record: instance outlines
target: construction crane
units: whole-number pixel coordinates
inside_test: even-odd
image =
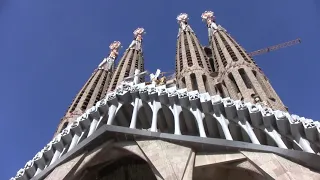
[[[255,56],[259,55],[273,51],[283,48],[295,45],[301,43],[301,39],[300,38],[286,42],[276,45],[272,46],[262,49],[261,49],[248,53],[248,55],[252,57]]]

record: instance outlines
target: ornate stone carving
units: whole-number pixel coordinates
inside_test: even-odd
[[[43,149],[43,151],[44,153],[50,151],[52,148],[52,142],[49,142]],[[55,139],[55,141],[56,141],[56,140]]]
[[[200,98],[199,95],[199,93],[189,93],[188,96],[189,96],[189,100],[196,100]]]
[[[73,121],[70,127],[71,129],[76,128],[79,126],[79,121]]]
[[[171,97],[179,95],[178,94],[177,90],[171,90],[173,91],[168,91],[168,96]]]
[[[180,26],[180,27],[183,31],[187,30],[186,28],[188,25],[187,24],[189,17],[188,19],[188,14],[184,13],[182,13],[178,15],[177,18],[176,18]]]
[[[282,119],[286,118],[285,114],[281,111],[275,111],[275,113],[274,113],[277,119]]]
[[[19,178],[24,176],[25,170],[23,168],[19,170],[16,175],[16,178]]]
[[[113,93],[109,93],[107,96],[107,101],[110,101],[116,98],[116,93],[112,92]]]
[[[139,92],[139,86],[135,85],[133,86],[132,86],[130,91],[131,93],[135,92]]]
[[[308,128],[312,128],[316,127],[316,126],[315,122],[310,119],[302,118],[299,119],[302,121],[302,122],[304,126],[304,127],[310,129]]]
[[[41,151],[39,152],[34,156],[33,161],[36,161],[42,158],[43,156],[43,152]]]
[[[59,134],[52,140],[52,144],[55,144],[60,142],[61,140],[61,134]]]
[[[118,41],[113,41],[115,42],[111,43],[109,47],[111,51],[110,52],[109,56],[104,59],[99,65],[98,68],[107,70],[108,71],[112,70],[113,68],[114,62],[118,55],[119,48],[121,47],[121,43]]]
[[[158,91],[159,95],[162,95],[167,94],[166,89],[164,88],[159,88]]]
[[[239,102],[238,106],[239,110],[243,110],[247,108],[244,102]]]
[[[178,95],[178,97],[179,99],[188,97],[188,95],[187,91],[181,91],[177,93]]]
[[[142,40],[143,39],[142,35],[146,33],[145,32],[144,28],[138,28],[132,33],[134,34],[134,38],[135,38],[129,46],[129,48],[135,48],[137,50],[141,50],[141,46]]]
[[[207,25],[208,28],[212,28],[213,30],[217,30],[218,28],[217,24],[215,22],[215,17],[213,12],[211,11],[204,11],[206,12],[202,13],[201,17],[203,21],[206,21]]]
[[[153,94],[157,93],[157,89],[155,87],[151,87],[150,89],[149,87],[148,94]]]
[[[33,167],[34,163],[34,161],[32,160],[30,160],[25,164],[24,169],[28,169]]]
[[[228,98],[225,102],[225,105],[228,107],[235,105],[234,104],[233,100],[229,99]]]
[[[65,136],[69,134],[70,133],[70,129],[68,128],[66,128],[62,130],[61,135],[61,136]]]
[[[104,98],[103,99],[97,102],[96,105],[98,107],[102,107],[106,105],[107,105],[107,100],[108,99]]]
[[[291,114],[291,123],[296,124],[301,123],[300,118],[299,116],[293,114],[292,116]]]
[[[212,103],[215,104],[221,103],[222,101],[221,97],[217,95],[213,96],[212,97]]]
[[[146,85],[146,87],[139,89],[139,93],[148,93],[148,89],[149,89]]]

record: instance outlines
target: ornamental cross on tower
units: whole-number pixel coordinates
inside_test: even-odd
[[[141,50],[141,46],[142,40],[143,39],[142,35],[146,33],[144,29],[145,28],[138,28],[133,32],[134,36],[134,39],[130,45],[129,44],[129,48],[131,48],[135,47],[136,50]]]
[[[139,69],[135,69],[134,75],[132,76],[131,76],[124,78],[123,84],[124,83],[130,83],[132,80],[133,84],[134,85],[135,85],[139,83],[139,78],[144,76],[149,73],[146,71],[142,72],[141,73]]]
[[[99,64],[98,68],[100,69],[104,69],[108,71],[112,70],[114,62],[118,55],[119,51],[119,50],[121,47],[121,43],[118,41],[114,41],[114,42],[110,44],[109,49],[110,47],[110,53],[108,57],[104,58],[104,60]]]

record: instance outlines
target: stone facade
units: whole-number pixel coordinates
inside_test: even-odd
[[[229,98],[222,98],[217,95],[211,96],[207,93],[201,93],[173,87],[157,86],[150,84],[141,83],[136,85],[130,84],[123,84],[104,98],[74,121],[51,141],[31,160],[22,168],[12,180],[20,179],[29,180],[60,177],[58,179],[77,179],[88,180],[93,178],[101,180],[108,179],[173,179],[209,179],[213,177],[232,180],[240,175],[248,179],[289,179],[295,178],[318,179],[320,169],[319,160],[320,124],[309,119],[254,104],[235,101]]]
[[[134,30],[134,39],[126,50],[114,71],[113,64],[121,43],[114,41],[109,57],[102,62],[77,95],[60,124],[54,138],[22,168],[12,180],[87,180],[124,179],[171,180],[214,179],[237,180],[286,180],[301,179],[316,180],[320,179],[319,152],[320,154],[320,123],[294,115],[290,115],[262,71],[240,45],[222,27],[215,24],[212,12],[206,12],[201,17],[207,21],[209,35],[210,47],[203,48],[189,24],[187,14],[180,14],[177,18],[179,25],[176,58],[176,76],[164,85],[145,83],[143,76],[139,76],[139,80],[132,82],[133,77],[144,71],[142,44],[143,27]]]

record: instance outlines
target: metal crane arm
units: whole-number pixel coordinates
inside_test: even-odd
[[[253,56],[254,56],[270,52],[270,51],[274,51],[279,49],[287,47],[301,43],[301,39],[299,38],[297,39],[283,43],[276,45],[272,46],[262,49],[258,50],[248,53],[248,55],[252,57]]]

